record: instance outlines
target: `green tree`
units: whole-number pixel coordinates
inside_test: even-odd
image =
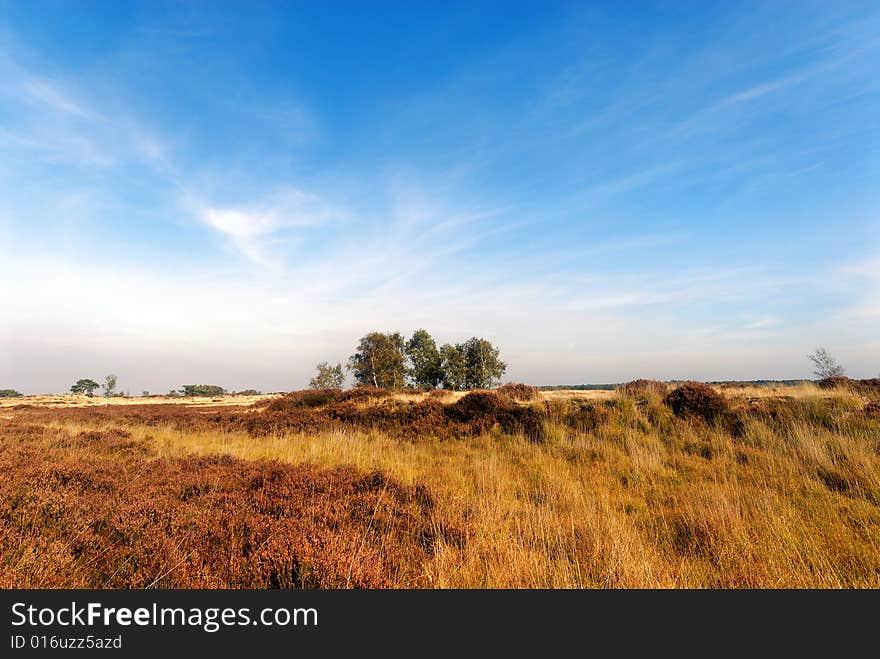
[[[465,358],[467,375],[466,380],[466,389],[489,388],[497,384],[507,367],[506,363],[500,360],[500,350],[487,340],[479,337],[472,337],[461,346]]]
[[[316,376],[311,379],[308,386],[313,389],[319,389],[342,388],[345,380],[345,376],[341,363],[331,367],[328,362],[322,362],[316,365],[317,372]]]
[[[21,397],[22,395],[21,393],[13,389],[0,389],[0,398],[6,398]]]
[[[70,391],[73,393],[83,393],[89,396],[93,395],[94,391],[101,387],[99,384],[93,380],[89,379],[81,379],[71,386]]]
[[[105,378],[105,382],[103,386],[104,394],[105,397],[110,397],[116,394],[115,390],[117,383],[117,376],[114,374],[108,374]]]
[[[466,388],[467,384],[467,369],[464,348],[463,344],[453,345],[448,343],[441,346],[440,351],[443,388],[451,390],[462,390]]]
[[[197,385],[192,384],[188,385],[183,385],[181,392],[183,396],[218,396],[226,394],[226,390],[224,388],[217,385],[209,385],[201,384]]]
[[[443,381],[444,375],[441,355],[433,338],[426,329],[418,329],[406,344],[405,350],[411,365],[407,373],[416,387],[430,388],[437,388]]]
[[[405,345],[403,336],[398,332],[391,333],[371,332],[359,340],[356,352],[349,358],[348,368],[354,375],[356,382],[360,385],[370,385],[390,389],[399,389],[404,386],[406,371]]]

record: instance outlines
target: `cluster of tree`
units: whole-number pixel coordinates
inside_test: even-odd
[[[73,393],[83,393],[89,396],[93,396],[95,391],[100,388],[103,390],[103,395],[107,397],[126,396],[127,394],[116,390],[118,378],[115,374],[108,374],[104,379],[104,384],[102,385],[91,379],[80,379],[69,389]]]
[[[22,395],[21,393],[13,389],[0,389],[0,398],[8,398],[21,397]]]
[[[434,339],[426,329],[420,329],[407,341],[401,333],[371,332],[360,338],[356,351],[348,360],[347,369],[352,373],[357,384],[392,389],[400,389],[408,385],[427,389],[442,388],[454,390],[467,390],[495,386],[506,369],[506,365],[500,358],[500,350],[485,338],[473,337],[462,343],[437,345]],[[309,382],[312,388],[342,387],[345,379],[342,365],[323,362],[317,365],[317,375]]]
[[[203,396],[207,397],[224,395],[228,392],[224,388],[217,385],[197,384],[190,384],[188,385],[183,385],[179,391],[180,395],[187,397],[199,396]]]

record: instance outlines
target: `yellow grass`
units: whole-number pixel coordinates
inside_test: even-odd
[[[170,427],[129,427],[136,438],[148,439],[160,457],[221,453],[244,459],[269,458],[291,463],[309,462],[327,466],[351,465],[364,469],[380,469],[407,483],[426,483],[438,500],[437,515],[464,529],[465,542],[440,546],[425,569],[433,586],[445,587],[880,587],[880,436],[870,428],[825,429],[796,421],[785,435],[775,434],[763,421],[749,420],[742,438],[721,429],[677,424],[675,432],[657,432],[669,411],[655,401],[647,409],[614,392],[543,392],[548,399],[620,399],[620,415],[591,434],[554,424],[542,445],[502,435],[443,442],[407,442],[376,433],[339,431],[308,435],[286,434],[257,438],[238,432],[183,432]],[[775,394],[811,400],[829,395],[810,385],[777,390]],[[769,397],[771,392],[756,390],[721,390],[729,397]],[[838,393],[842,404],[857,408],[863,401]],[[83,430],[67,422],[66,430]]]

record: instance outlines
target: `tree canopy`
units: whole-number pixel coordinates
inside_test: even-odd
[[[411,365],[407,372],[413,384],[417,387],[433,389],[439,387],[443,380],[444,375],[441,354],[437,347],[436,342],[426,329],[418,329],[406,344],[405,351]]]
[[[438,349],[435,340],[427,330],[419,328],[407,342],[399,332],[390,333],[372,332],[360,338],[355,354],[349,358],[348,367],[353,373],[358,386],[368,385],[398,390],[407,384],[423,388],[436,388],[442,385],[446,389],[459,390],[489,388],[497,384],[506,369],[506,363],[500,360],[500,350],[485,338],[473,337],[460,344],[444,344]],[[329,368],[326,362],[318,365],[320,376],[322,367]],[[313,382],[331,382],[316,377]]]
[[[218,396],[226,394],[226,389],[217,385],[197,384],[191,384],[189,385],[183,385],[181,391],[183,396]]]
[[[345,377],[342,365],[338,364],[332,366],[327,362],[321,362],[316,366],[317,372],[316,376],[311,379],[309,385],[313,389],[321,389],[340,388],[344,385]]]
[[[353,374],[357,383],[361,385],[368,385],[390,389],[399,389],[404,386],[406,373],[406,359],[404,337],[398,332],[391,333],[371,332],[360,339],[355,353],[349,358],[348,368]]]
[[[815,350],[817,351],[807,356],[814,363],[814,374],[821,379],[832,377],[841,377],[845,375],[845,369],[832,355],[827,349],[820,347]]]
[[[73,393],[83,393],[87,395],[93,395],[94,391],[102,386],[90,379],[81,379],[71,386],[70,391]]]

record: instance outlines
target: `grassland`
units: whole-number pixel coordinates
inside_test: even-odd
[[[551,391],[523,403],[497,395],[387,394],[297,394],[253,400],[190,401],[158,398],[106,405],[101,400],[20,398],[0,409],[0,586],[7,587],[731,587],[880,587],[880,391],[842,386],[831,390],[801,384],[796,387],[716,387],[724,406],[710,415],[675,413],[660,391]]]

